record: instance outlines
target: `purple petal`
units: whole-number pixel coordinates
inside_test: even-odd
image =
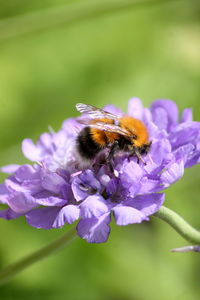
[[[60,208],[58,207],[43,207],[31,211],[26,214],[26,216],[28,223],[32,226],[37,228],[50,229],[53,227],[53,224],[60,211]]]
[[[167,130],[168,126],[168,117],[167,113],[165,109],[161,107],[158,107],[154,109],[153,114],[153,120],[156,125],[157,125],[160,130],[165,129],[163,130]]]
[[[42,192],[43,190],[41,186],[41,180],[39,179],[34,179],[30,180],[25,180],[25,181],[21,183],[21,187],[25,189],[25,193],[26,191],[32,194],[33,195],[34,193],[34,195]]]
[[[74,178],[72,182],[72,186],[71,184],[73,194],[76,200],[76,201],[80,201],[86,198],[87,198],[88,194],[88,188],[83,185],[82,182],[78,176]]]
[[[174,151],[174,156],[177,161],[183,160],[185,165],[187,162],[191,157],[194,152],[195,148],[195,146],[194,145],[189,143],[189,144],[184,145],[180,147]]]
[[[147,108],[146,107],[143,111],[143,120],[146,126],[148,133],[152,140],[152,138],[158,138],[158,137],[160,133],[160,131],[157,125],[153,122],[152,115],[151,111]]]
[[[182,114],[181,121],[182,122],[189,122],[193,120],[192,109],[187,108],[185,109],[184,110]]]
[[[140,187],[140,181],[143,175],[143,171],[141,167],[136,163],[132,161],[131,162],[125,163],[121,172],[120,176],[123,187],[129,189],[129,193],[130,192],[133,198],[138,191]]]
[[[104,110],[117,116],[118,117],[122,117],[124,114],[120,109],[111,104],[109,105],[107,105],[103,107]]]
[[[192,143],[196,144],[196,140],[197,142],[199,138],[200,128],[200,123],[194,122],[183,122],[185,123],[181,123],[175,127],[173,131],[170,135],[169,138],[172,145],[172,146],[176,148],[183,145],[187,143]]]
[[[31,196],[30,195],[18,192],[14,192],[9,196],[8,200],[8,204],[10,207],[14,212],[22,214],[37,206],[37,203],[36,203],[34,198]]]
[[[93,188],[94,189],[98,190],[102,187],[101,186],[99,182],[96,178],[94,172],[90,170],[85,170],[87,171],[82,172],[79,177],[80,177],[81,181],[85,184]]]
[[[76,137],[79,132],[83,126],[79,123],[78,123],[76,119],[72,118],[68,118],[70,119],[65,120],[62,125],[62,128],[65,132],[65,136],[66,134],[71,137]]]
[[[64,226],[65,223],[71,224],[79,218],[80,211],[78,206],[72,205],[66,205],[61,209],[56,217],[54,222],[53,223],[52,227],[54,228],[58,228]]]
[[[20,166],[17,170],[15,174],[15,179],[16,177],[17,181],[22,182],[25,180],[31,179],[29,180],[35,179],[39,179],[39,173],[37,169],[39,166],[35,167],[37,166],[27,165],[22,165],[24,166]]]
[[[174,101],[168,100],[158,100],[152,103],[154,104],[151,105],[151,109],[153,116],[154,121],[156,120],[155,124],[156,123],[160,128],[166,128],[165,126],[167,125],[166,122],[166,116],[167,118],[169,123],[168,125],[173,126],[171,125],[176,125],[178,121],[178,110],[177,106]],[[163,118],[163,122],[162,124],[162,120],[159,115],[160,114],[161,114]],[[163,112],[164,110],[166,113],[166,114]]]
[[[144,119],[143,118],[143,112],[144,110],[143,105],[140,99],[135,97],[131,99],[130,98],[128,105],[128,115],[130,115],[130,116],[140,120]]]
[[[82,217],[86,218],[99,217],[108,212],[109,209],[107,203],[102,196],[98,195],[94,195],[87,197],[80,206],[81,216]]]
[[[47,149],[51,149],[52,145],[52,135],[49,133],[43,133],[40,137],[38,143],[39,146]]]
[[[62,187],[66,184],[64,179],[59,175],[56,173],[45,171],[43,171],[41,180],[42,179],[41,183],[43,188],[48,191],[55,193],[59,193]]]
[[[86,170],[79,175],[75,177],[74,178],[72,182],[72,189],[74,196],[77,201],[80,201],[86,198],[91,192],[94,193],[96,192],[94,191],[98,191],[101,189],[101,185],[99,181],[95,178],[94,173],[90,170]]]
[[[93,217],[93,218],[84,219],[80,220],[77,226],[77,230],[80,237],[85,239],[90,243],[102,243],[107,241],[110,231],[109,222],[110,224],[110,215],[108,214],[106,214],[97,219],[98,218]]]
[[[5,204],[7,204],[8,197],[10,193],[8,189],[6,188],[5,184],[0,184],[0,203]]]
[[[157,194],[158,193],[155,193],[151,194],[138,196],[133,199],[130,199],[124,203],[128,206],[130,206],[138,210],[146,216],[152,215],[153,214],[159,210],[163,203],[165,198],[165,195],[161,193]]]
[[[146,194],[158,191],[160,190],[160,182],[161,181],[152,179],[145,177],[144,176],[140,182],[140,186],[141,185],[139,190],[138,193],[139,194]]]
[[[45,199],[40,198],[35,200],[37,204],[45,206],[63,206],[67,204],[67,201],[63,199],[57,197],[51,196],[52,197],[44,198]]]
[[[7,208],[9,209],[1,210],[0,211],[0,218],[2,218],[8,220],[14,219],[20,217],[22,214],[14,212],[11,208]]]
[[[149,154],[154,163],[158,164],[156,165],[161,165],[162,161],[171,153],[171,145],[168,139],[162,139],[153,143],[152,144],[151,149]]]
[[[62,208],[58,207],[44,207],[33,210],[26,214],[26,217],[29,224],[34,227],[39,228],[47,229],[56,228],[62,227],[65,223],[69,223],[70,225],[72,223],[79,218],[79,209],[77,206],[73,205],[67,205]]]
[[[9,178],[5,180],[5,185],[7,189],[11,192],[25,192],[23,193],[27,192],[27,188],[22,186],[22,185],[15,181],[14,182],[14,178],[10,178],[12,177]]]
[[[37,144],[35,145],[31,139],[24,139],[22,143],[22,150],[24,155],[29,159],[33,161],[41,161],[48,155],[52,155],[53,150],[52,139],[52,135],[48,133],[45,133],[41,135]]]
[[[124,206],[116,206],[116,207],[112,209],[114,214],[115,220],[117,225],[124,226],[130,224],[137,223],[141,223],[142,221],[147,219],[145,215],[140,211],[132,207]]]
[[[11,165],[7,165],[0,168],[0,170],[1,172],[10,174],[15,173],[20,166],[21,165],[13,164],[9,164]]]
[[[200,162],[200,151],[198,150],[199,151],[195,151],[187,157],[187,160],[185,164],[185,168],[187,168],[191,167],[196,164],[199,164]]]
[[[22,143],[22,151],[25,157],[32,161],[41,161],[42,159],[43,158],[41,149],[36,146],[31,139],[24,139]]]
[[[131,185],[136,184],[139,182],[143,175],[143,171],[139,164],[135,162],[131,161],[130,162],[126,162],[123,167],[123,168],[120,173],[122,182],[123,182],[123,185],[127,186]]]
[[[184,163],[185,162],[181,161],[172,164],[165,168],[168,168],[161,174],[160,178],[164,187],[167,187],[179,180],[183,175],[184,173]]]
[[[113,177],[108,183],[106,187],[106,192],[108,195],[109,196],[110,196],[117,192],[119,188],[119,179],[115,177]]]

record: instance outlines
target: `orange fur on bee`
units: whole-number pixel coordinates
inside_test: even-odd
[[[124,116],[123,118],[120,118],[120,127],[130,132],[130,135],[135,134],[135,136],[138,138],[134,139],[134,144],[136,147],[140,147],[148,142],[148,135],[147,130],[143,122],[139,120],[128,116]]]
[[[91,133],[93,137],[93,139],[99,146],[104,147],[108,144],[112,143],[118,139],[119,139],[119,135],[118,134],[106,131],[103,131],[95,128],[91,128]],[[114,121],[110,119],[106,119],[107,118],[103,119],[95,119],[91,121],[91,124],[96,124],[94,123],[102,122],[108,124],[114,124]]]
[[[126,129],[129,133],[130,131],[130,136],[133,135],[135,136],[133,140],[133,144],[137,147],[140,147],[145,144],[148,143],[148,135],[147,130],[144,124],[144,123],[137,119],[127,116],[123,116],[125,117],[119,118],[119,126],[124,129]],[[113,143],[120,138],[119,134],[101,130],[95,128],[91,128],[91,135],[93,136],[93,140],[100,146],[103,148],[104,147],[108,144]],[[99,122],[103,122],[109,124],[114,124],[114,122],[112,119],[108,119],[104,118],[106,119],[95,119],[91,121],[91,125]]]

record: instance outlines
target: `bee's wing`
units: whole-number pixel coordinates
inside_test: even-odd
[[[79,104],[76,104],[76,109],[81,113],[87,113],[90,117],[95,119],[102,118],[108,118],[113,120],[117,120],[118,118],[117,116],[94,106],[81,103],[77,103]]]
[[[82,118],[80,119],[76,119],[77,122],[84,125],[90,125],[91,123],[91,119],[89,118],[83,118],[85,119]]]
[[[90,124],[90,127],[95,128],[100,130],[109,132],[114,133],[116,133],[120,135],[125,136],[129,138],[133,137],[132,136],[128,131],[114,124],[109,124],[102,122],[98,122],[94,124]]]

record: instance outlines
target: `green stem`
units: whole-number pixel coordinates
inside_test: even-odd
[[[0,284],[4,284],[10,280],[19,273],[34,263],[46,258],[51,254],[53,254],[73,240],[77,235],[75,226],[73,228],[55,241],[35,252],[15,263],[11,265],[0,271]],[[181,252],[195,251],[199,251],[200,239],[200,232],[195,229],[190,225],[181,217],[178,214],[166,207],[162,206],[158,212],[153,215],[167,222],[171,226],[184,238],[184,239],[198,245],[185,248],[178,249],[174,249],[174,251]]]
[[[31,254],[26,257],[23,258],[17,262],[12,264],[0,271],[0,284],[4,284],[10,280],[15,276],[26,268],[35,263],[43,259],[56,252],[62,248],[70,242],[77,236],[75,227],[74,227],[66,233],[55,241]]]
[[[48,9],[14,17],[7,18],[0,21],[0,41],[19,36],[32,33],[43,30],[47,30],[53,28],[57,26],[66,25],[70,25],[71,23],[105,14],[123,10],[127,10],[136,7],[140,7],[148,5],[161,4],[165,4],[169,2],[174,2],[175,0],[110,0],[101,0],[97,1],[92,0],[88,1],[81,1],[60,7],[48,8]]]
[[[186,240],[195,244],[196,244],[200,245],[200,232],[192,227],[191,225],[186,222],[183,218],[173,211],[166,207],[162,206],[159,211],[155,214],[153,215],[163,220],[169,224],[171,226]]]

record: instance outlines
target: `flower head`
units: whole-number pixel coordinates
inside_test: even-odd
[[[165,194],[161,192],[182,177],[184,173],[184,169],[200,162],[200,122],[192,122],[192,113],[190,109],[185,109],[179,121],[177,105],[169,100],[160,100],[153,102],[150,108],[144,108],[141,101],[136,98],[129,100],[128,109],[128,115],[141,120],[145,125],[152,143],[150,151],[145,158],[146,165],[138,161],[134,156],[130,157],[125,153],[114,156],[112,171],[107,164],[100,164],[100,155],[96,158],[93,164],[86,168],[81,168],[75,154],[76,139],[83,125],[77,122],[77,118],[69,119],[64,122],[60,131],[42,134],[36,145],[29,139],[25,139],[22,144],[22,150],[25,156],[35,164],[31,165],[12,165],[2,168],[3,171],[11,174],[0,187],[0,202],[9,205],[7,209],[0,211],[0,217],[10,219],[25,215],[29,224],[37,228],[42,228],[46,229],[62,227],[65,223],[70,224],[79,219],[77,231],[80,236],[90,242],[98,243],[105,242],[109,236],[111,215],[113,215],[117,225],[126,225],[149,220],[149,216],[157,212],[163,203]],[[121,111],[110,104],[105,110],[119,116],[124,115]]]

